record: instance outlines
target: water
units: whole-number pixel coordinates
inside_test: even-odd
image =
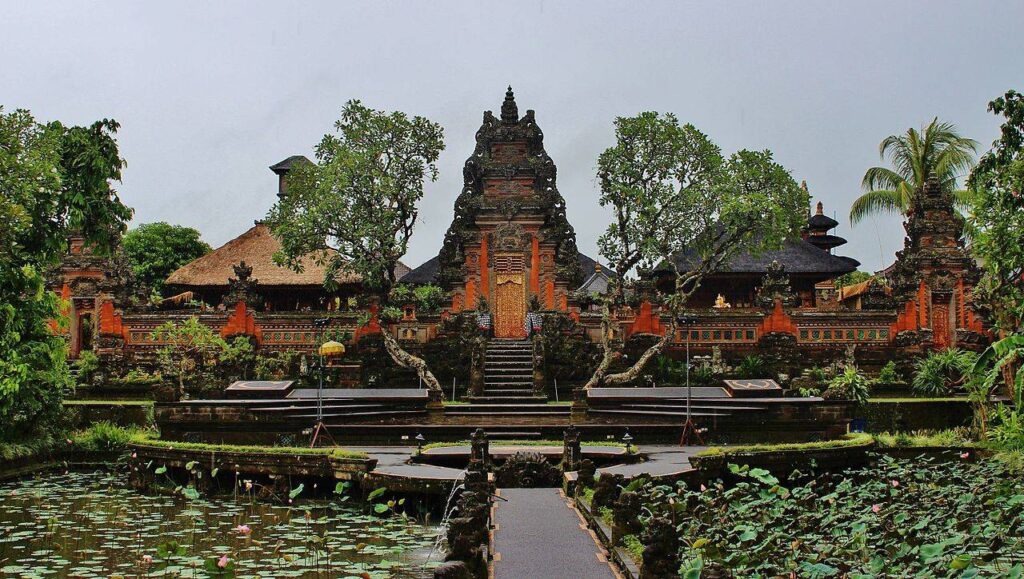
[[[396,517],[382,519],[365,513],[359,505],[325,500],[302,501],[291,507],[228,497],[190,501],[178,496],[148,496],[133,491],[116,472],[97,471],[41,475],[36,478],[0,484],[0,577],[210,577],[204,569],[226,554],[227,569],[239,577],[334,577],[413,578],[430,577],[437,562],[427,561],[439,529]],[[236,528],[246,524],[252,531],[247,535]]]

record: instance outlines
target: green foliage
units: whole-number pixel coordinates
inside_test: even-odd
[[[854,366],[848,366],[842,372],[831,379],[828,384],[828,389],[824,392],[823,397],[827,399],[833,399],[852,400],[861,405],[866,404],[870,396],[870,384],[866,377]]]
[[[896,366],[894,361],[889,361],[880,371],[878,376],[875,381],[882,384],[892,384],[902,382],[902,378],[896,370]]]
[[[213,249],[200,239],[200,233],[194,228],[168,224],[164,221],[139,225],[125,234],[121,246],[131,268],[137,279],[148,287],[160,291],[167,277],[180,267],[209,252]]]
[[[655,297],[672,319],[667,336],[674,335],[676,314],[705,279],[740,251],[758,252],[778,247],[786,237],[795,236],[805,220],[808,195],[782,166],[774,161],[771,152],[742,150],[726,158],[717,145],[692,125],[681,125],[675,115],[644,112],[632,117],[620,117],[615,120],[616,143],[599,155],[597,172],[601,187],[600,205],[612,208],[613,220],[598,242],[600,251],[618,274],[605,301],[604,325],[611,324],[611,308],[625,301],[625,282],[636,268],[648,269],[663,263],[675,276],[675,288]],[[601,383],[624,384],[637,378],[644,365],[667,345],[668,338],[657,341],[624,372],[608,375],[608,369],[617,357],[617,350],[606,342],[604,357],[586,387]],[[689,265],[678,271],[675,256],[685,252]]]
[[[16,436],[30,436],[42,430],[58,428],[62,394],[72,385],[66,362],[66,339],[50,331],[49,321],[61,318],[58,297],[44,288],[43,272],[56,265],[66,252],[69,235],[76,231],[98,253],[108,252],[131,216],[131,210],[122,204],[109,182],[120,179],[122,163],[114,136],[119,125],[113,120],[104,120],[87,127],[66,127],[58,122],[39,124],[27,110],[17,110],[7,115],[0,106],[0,223],[0,320],[0,430],[0,440],[11,440]]]
[[[681,542],[680,557],[687,569],[716,562],[737,576],[863,577],[870,576],[949,576],[952,569],[956,576],[1020,576],[1021,567],[1014,555],[1024,549],[1024,539],[1020,535],[1021,479],[997,460],[941,462],[926,458],[906,460],[880,456],[873,466],[834,473],[795,473],[790,482],[783,482],[762,469],[732,466],[728,482],[719,480],[700,491],[690,490],[683,481],[674,486],[649,484],[638,490],[647,516],[667,516],[677,521]]]
[[[413,291],[417,307],[420,311],[430,314],[439,312],[445,303],[447,296],[443,289],[431,284],[428,284],[416,287]]]
[[[873,167],[867,170],[863,178],[862,187],[866,192],[852,204],[849,218],[854,225],[870,214],[882,212],[904,214],[913,209],[914,192],[922,187],[932,173],[936,176],[943,191],[955,192],[962,205],[970,196],[964,191],[957,191],[958,182],[972,167],[977,144],[974,140],[960,136],[955,126],[935,119],[919,131],[911,127],[904,135],[890,135],[880,143],[879,153],[882,160],[888,157],[894,169],[886,167]]]
[[[735,371],[736,376],[741,379],[750,379],[765,378],[770,372],[766,358],[756,355],[751,355],[743,358],[740,362]]]
[[[89,451],[118,451],[125,450],[134,437],[146,432],[139,429],[120,427],[108,421],[99,421],[83,431],[75,433],[71,438],[78,449]]]
[[[915,373],[912,383],[912,387],[916,394],[927,396],[939,396],[946,395],[963,386],[977,359],[976,353],[953,348],[949,349],[931,352],[924,358],[918,360],[915,365]]]
[[[131,437],[131,444],[136,445],[168,449],[172,448],[187,451],[194,451],[216,453],[247,453],[270,454],[305,455],[326,455],[338,458],[365,459],[369,456],[364,452],[334,447],[324,448],[310,448],[306,446],[275,446],[218,444],[160,440],[148,432],[140,431],[133,431]]]
[[[994,325],[1003,331],[1021,333],[1024,329],[1024,246],[1020,242],[1020,235],[1024,228],[1024,157],[1022,146],[1024,131],[1024,96],[1012,90],[988,104],[990,112],[1004,117],[1000,139],[993,144],[993,148],[981,158],[970,179],[973,192],[969,226],[974,232],[970,251],[978,258],[983,274],[975,289],[975,301]]]
[[[878,446],[885,448],[904,447],[938,447],[959,448],[977,446],[976,442],[967,428],[956,428],[951,430],[933,431],[916,431],[912,432],[880,433],[871,435]]]
[[[168,321],[153,331],[153,338],[169,344],[158,351],[158,360],[163,376],[175,380],[178,385],[178,394],[182,397],[203,397],[220,393],[229,382],[247,377],[255,363],[254,347],[248,338],[240,336],[227,341],[194,316],[180,322]]]
[[[397,262],[407,251],[408,241],[416,222],[425,179],[436,180],[438,172],[435,164],[443,147],[443,131],[440,125],[422,117],[411,117],[401,112],[388,113],[368,108],[355,99],[346,103],[333,134],[326,134],[316,148],[316,162],[295,164],[289,174],[288,194],[275,205],[268,217],[268,223],[282,243],[281,262],[296,269],[302,269],[302,260],[311,253],[318,253],[327,266],[325,284],[331,288],[337,274],[344,270],[360,274],[364,285],[386,300],[395,280],[394,272]]]
[[[96,376],[100,369],[100,361],[97,355],[90,350],[85,350],[79,353],[79,357],[73,363],[75,370],[77,370],[77,380],[78,384],[90,384]]]
[[[873,278],[874,276],[870,273],[858,270],[841,275],[835,278],[834,282],[836,287],[839,288],[848,286],[863,282]]]

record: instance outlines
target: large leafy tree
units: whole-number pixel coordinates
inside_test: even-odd
[[[212,248],[202,240],[198,231],[193,228],[169,224],[165,222],[142,224],[126,233],[120,245],[137,280],[156,291],[160,291],[167,277],[178,268],[210,252]]]
[[[418,217],[418,204],[423,197],[425,179],[436,180],[438,173],[436,162],[443,147],[443,131],[440,125],[422,117],[370,109],[355,99],[346,104],[332,134],[326,134],[316,148],[316,163],[298,163],[289,173],[288,194],[275,205],[268,217],[268,223],[282,244],[281,261],[300,271],[302,260],[312,253],[326,265],[325,286],[331,287],[339,271],[348,270],[358,273],[367,292],[374,297],[385,321],[395,310],[390,303],[391,290],[396,284],[395,267],[405,253]],[[429,388],[440,391],[441,387],[424,360],[405,351],[388,331],[383,331],[385,349],[400,366],[414,369]]]
[[[998,330],[1004,334],[1003,339],[992,346],[980,359],[978,366],[987,368],[984,382],[990,387],[994,385],[996,376],[1000,375],[1019,406],[1024,377],[1018,370],[1024,361],[1024,247],[1021,242],[1024,229],[1024,95],[1012,90],[988,104],[990,111],[1004,117],[1000,138],[993,143],[992,149],[982,156],[969,181],[973,192],[969,223],[974,232],[971,249],[981,265],[982,277],[975,290],[975,300]]]
[[[888,159],[892,167],[873,167],[867,170],[862,181],[862,186],[865,191],[851,206],[850,217],[851,223],[855,224],[873,213],[894,213],[903,215],[913,210],[914,192],[922,187],[930,175],[934,173],[944,191],[953,192],[961,205],[966,204],[968,195],[966,190],[958,189],[959,180],[967,175],[973,164],[977,142],[960,135],[954,125],[935,119],[919,131],[911,127],[904,135],[890,135],[880,143],[879,154],[882,159]]]
[[[615,120],[616,144],[603,152],[598,160],[598,175],[601,186],[600,205],[612,207],[614,219],[599,241],[600,251],[619,274],[604,301],[602,361],[584,388],[625,383],[637,378],[645,365],[675,337],[678,314],[708,275],[717,271],[739,251],[755,251],[778,247],[787,236],[795,235],[804,222],[808,196],[783,167],[773,161],[770,151],[739,151],[726,159],[717,145],[692,125],[681,125],[675,115],[647,112]],[[620,346],[611,340],[614,309],[624,302],[632,273],[660,263],[671,270],[673,282],[669,291],[656,297],[668,315],[669,327],[665,334],[625,371],[609,373],[615,362],[621,358]],[[690,266],[682,270],[674,256],[684,254]]]
[[[97,252],[109,251],[124,230],[132,212],[119,199],[110,182],[120,178],[123,165],[114,136],[119,125],[113,120],[103,120],[86,127],[67,127],[57,122],[40,124],[25,109],[6,113],[0,108],[0,218],[0,333],[0,438],[29,434],[49,425],[47,419],[59,411],[61,396],[70,383],[66,360],[66,341],[52,332],[49,323],[61,313],[56,296],[44,290],[43,272],[56,265],[67,250],[68,237],[73,231],[84,236]]]

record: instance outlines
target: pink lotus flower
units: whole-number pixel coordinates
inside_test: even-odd
[[[67,444],[69,444],[69,445],[73,444],[73,440],[69,438],[67,439],[66,440]]]
[[[968,452],[964,452],[960,454],[960,458],[965,460],[969,458],[970,457],[970,453]]]
[[[247,525],[241,524],[243,525],[239,525],[234,529],[237,531],[241,534],[244,535],[249,535],[251,532],[251,528]]]
[[[225,554],[220,557],[217,562],[217,566],[222,569],[227,567],[229,560],[228,556]]]
[[[132,455],[131,455],[133,459],[137,458],[137,452],[133,452]]]
[[[881,506],[878,504],[874,504],[871,508],[872,512],[878,514],[881,510]]]
[[[142,556],[142,562],[146,565],[151,565],[153,561],[153,556],[147,554]]]
[[[700,490],[703,492],[707,490],[707,487],[703,484],[700,485]]]
[[[896,488],[899,487],[899,481],[897,480],[892,480],[891,483],[892,487]]]

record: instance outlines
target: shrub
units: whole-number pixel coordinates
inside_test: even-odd
[[[736,370],[737,377],[743,379],[752,379],[763,378],[769,373],[768,365],[765,359],[760,356],[754,355],[743,357]]]
[[[902,379],[896,369],[895,361],[889,361],[881,370],[876,380],[876,382],[884,384],[892,384],[902,382]]]
[[[79,355],[78,359],[74,361],[74,366],[78,373],[77,380],[78,384],[88,384],[92,382],[94,377],[99,370],[100,364],[98,356],[90,350],[84,350]]]
[[[829,383],[828,389],[823,394],[823,398],[835,400],[838,399],[852,400],[862,405],[867,403],[870,389],[868,381],[859,371],[855,366],[848,366],[843,372],[832,379]]]
[[[131,441],[137,430],[120,427],[108,421],[102,421],[91,425],[88,429],[74,434],[72,438],[77,449],[87,451],[115,451],[125,449]]]
[[[912,384],[913,390],[920,395],[931,396],[940,396],[949,394],[953,390],[962,386],[969,375],[977,359],[977,353],[951,348],[944,350],[930,353],[916,363],[915,374]]]

